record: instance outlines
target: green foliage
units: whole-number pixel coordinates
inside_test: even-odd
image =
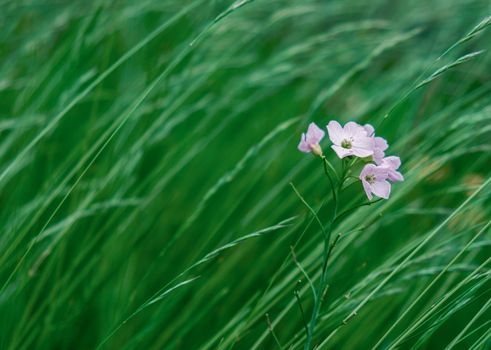
[[[393,186],[391,199],[348,212],[335,226],[332,236],[341,234],[326,271],[329,288],[322,305],[313,343],[320,349],[483,349],[491,347],[491,229],[491,107],[490,4],[484,0],[379,1],[261,0],[178,0],[106,1],[0,0],[0,349],[276,349],[302,349],[306,339],[302,311],[309,316],[314,300],[309,282],[318,283],[322,258],[322,232],[316,219],[327,222],[334,206],[321,160],[296,151],[300,135],[311,120],[323,126],[331,119],[373,124],[400,157],[406,181]],[[366,200],[360,184],[353,184],[341,198],[340,212]],[[324,153],[333,161],[335,156],[324,142]]]

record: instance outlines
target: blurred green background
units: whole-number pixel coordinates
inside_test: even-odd
[[[490,42],[491,4],[485,0],[343,1],[299,0],[237,1],[169,0],[107,1],[0,0],[0,349],[226,349],[279,349],[264,317],[267,313],[283,349],[302,349],[305,338],[302,316],[293,292],[299,290],[304,310],[309,315],[313,296],[289,252],[293,244],[300,263],[313,279],[318,278],[322,249],[319,228],[288,183],[293,182],[307,202],[327,221],[332,204],[320,161],[296,150],[300,135],[312,120],[324,127],[330,119],[371,123],[390,144],[390,153],[401,156],[406,182],[394,185],[391,199],[353,212],[334,229],[342,235],[329,268],[329,287],[314,341],[318,349],[491,349],[490,213],[491,209],[491,70]],[[345,208],[364,199],[361,186],[353,186],[342,198]],[[336,161],[327,141],[322,144],[331,161]],[[355,309],[358,315],[345,324],[341,322]]]

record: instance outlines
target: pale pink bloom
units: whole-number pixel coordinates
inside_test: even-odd
[[[307,153],[311,152],[318,156],[322,156],[322,150],[319,144],[324,137],[326,133],[321,129],[314,123],[310,123],[306,134],[302,132],[301,140],[297,148],[302,152]]]
[[[387,181],[388,177],[388,169],[383,167],[372,164],[367,164],[362,170],[359,177],[362,183],[365,192],[369,200],[372,200],[373,195],[386,199],[388,199],[390,194],[391,188],[391,184]]]
[[[377,163],[381,161],[384,157],[385,156],[385,152],[384,152],[389,146],[387,142],[384,138],[375,136],[375,131],[372,125],[368,124],[367,123],[364,127],[365,131],[366,131],[368,136],[373,138],[374,142],[373,154],[373,158]]]
[[[349,122],[343,127],[336,121],[330,121],[327,127],[330,140],[333,142],[332,149],[335,151],[339,158],[343,158],[347,156],[357,156],[362,158],[374,155],[374,140],[367,135],[367,131],[361,126],[354,122]]]
[[[404,181],[404,177],[403,176],[398,170],[401,164],[401,161],[399,157],[395,156],[390,156],[384,158],[378,162],[376,163],[381,167],[387,169],[388,175],[388,179],[393,182],[399,182]]]

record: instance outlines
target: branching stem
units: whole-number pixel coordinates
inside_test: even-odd
[[[327,289],[327,268],[334,249],[342,234],[337,234],[331,242],[331,235],[334,228],[338,221],[355,210],[363,206],[371,205],[381,200],[380,199],[372,202],[366,202],[355,206],[344,211],[338,215],[337,213],[339,205],[339,195],[343,188],[345,181],[354,176],[350,176],[350,168],[356,163],[357,159],[343,159],[342,164],[341,176],[339,178],[334,169],[325,156],[322,156],[324,171],[329,180],[334,204],[333,213],[326,231],[317,216],[317,219],[323,229],[324,237],[324,248],[321,275],[316,291],[314,293],[314,303],[311,317],[306,330],[307,334],[304,350],[311,350],[315,329],[319,316],[325,293]],[[333,177],[330,172],[334,173],[336,176],[337,183],[334,182]]]

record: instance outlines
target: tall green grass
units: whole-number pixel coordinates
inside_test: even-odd
[[[491,66],[490,45],[491,5],[485,0],[376,1],[252,0],[229,1],[177,0],[108,1],[0,0],[0,349],[302,349],[306,339],[302,311],[309,316],[314,300],[300,267],[316,282],[319,277],[322,252],[319,226],[289,183],[324,220],[332,209],[329,186],[318,160],[295,150],[301,133],[311,120],[323,126],[331,119],[372,123],[389,142],[393,153],[401,156],[406,181],[395,185],[390,199],[355,211],[336,226],[333,234],[342,234],[328,268],[329,286],[313,341],[317,349],[491,349]],[[354,186],[341,199],[345,209],[363,198],[362,186]]]

